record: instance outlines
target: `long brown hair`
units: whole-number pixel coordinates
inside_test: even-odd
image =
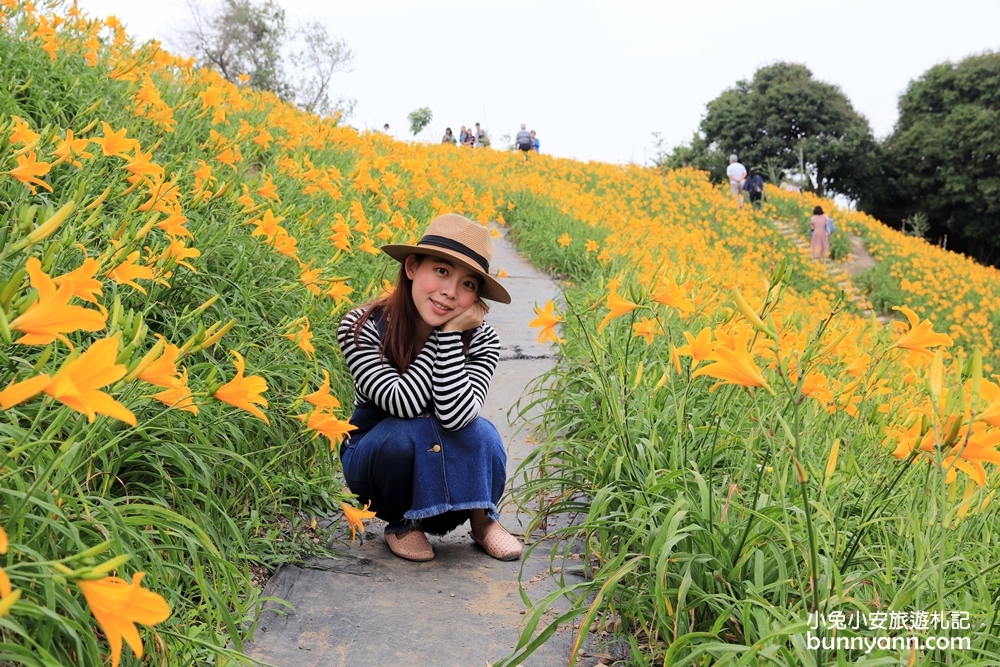
[[[401,373],[405,373],[409,366],[422,350],[425,341],[421,340],[417,332],[417,325],[422,319],[412,299],[412,280],[406,275],[405,262],[401,262],[399,271],[393,292],[358,308],[364,312],[352,326],[348,334],[353,335],[355,345],[359,344],[360,333],[365,323],[375,315],[379,315],[384,332],[380,339],[380,352],[389,363]],[[462,332],[463,353],[467,354],[473,335],[473,330]],[[418,266],[427,256],[415,253],[416,265]]]

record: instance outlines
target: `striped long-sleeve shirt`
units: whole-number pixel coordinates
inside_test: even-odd
[[[465,427],[477,417],[484,403],[499,357],[499,339],[494,329],[485,323],[476,329],[467,354],[463,353],[462,333],[434,330],[419,354],[403,374],[393,367],[380,352],[380,335],[375,319],[368,319],[361,329],[357,345],[350,329],[364,311],[356,309],[345,316],[338,329],[337,338],[355,382],[355,406],[370,401],[394,417],[413,418],[431,410],[445,429],[456,430]]]

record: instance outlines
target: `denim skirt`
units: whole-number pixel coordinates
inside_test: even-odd
[[[491,422],[479,416],[463,429],[446,430],[434,415],[405,419],[390,416],[369,402],[357,407],[350,421],[359,428],[350,434],[341,448],[341,459],[347,484],[363,503],[369,502],[377,517],[388,522],[384,532],[393,533],[404,532],[417,523],[426,533],[442,535],[456,528],[469,518],[472,509],[483,509],[492,519],[499,519],[498,506],[506,483],[506,455],[502,439]]]

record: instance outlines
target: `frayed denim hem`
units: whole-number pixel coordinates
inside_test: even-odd
[[[413,521],[417,521],[425,519],[448,512],[457,511],[469,511],[475,509],[483,509],[490,518],[495,521],[499,521],[499,514],[495,505],[491,503],[477,502],[468,502],[470,503],[452,504],[441,504],[428,508],[417,511],[413,510],[407,511],[404,515],[404,519]]]

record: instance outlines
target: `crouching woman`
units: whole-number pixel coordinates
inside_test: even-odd
[[[487,229],[455,213],[436,217],[416,245],[386,245],[381,250],[401,264],[394,292],[348,313],[338,327],[338,340],[355,383],[355,410],[350,420],[356,427],[341,447],[341,459],[347,485],[387,523],[385,541],[395,556],[414,561],[432,560],[434,551],[425,534],[444,535],[470,519],[472,539],[494,558],[511,561],[521,556],[521,543],[500,526],[497,507],[506,483],[506,454],[500,434],[489,421],[479,416],[499,358],[499,336],[483,319],[489,310],[484,298],[510,304],[509,293],[488,273],[493,245]]]

